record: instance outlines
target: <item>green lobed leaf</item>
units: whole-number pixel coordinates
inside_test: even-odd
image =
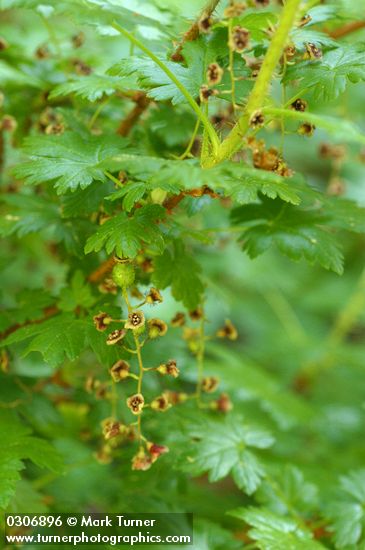
[[[252,527],[248,533],[251,538],[257,542],[258,547],[262,550],[322,550],[326,547],[313,539],[312,533],[303,526],[298,524],[295,520],[291,519],[275,514],[264,508],[252,508],[239,508],[230,512],[231,515],[246,522]]]
[[[183,468],[194,475],[199,475],[208,471],[210,481],[215,482],[230,474],[239,488],[243,490],[250,495],[256,491],[265,475],[265,470],[252,449],[265,449],[271,446],[275,440],[267,431],[246,425],[240,417],[230,416],[223,422],[206,421],[191,427],[188,432],[192,440],[186,451],[186,463]]]
[[[11,498],[15,493],[17,483],[20,479],[20,472],[24,467],[23,459],[29,459],[41,468],[46,468],[59,473],[62,471],[62,460],[54,448],[47,441],[31,436],[29,428],[20,422],[17,416],[3,409],[0,409],[0,428],[2,435],[0,443],[0,508],[5,509]]]
[[[86,347],[86,338],[85,333],[86,323],[83,319],[78,319],[69,313],[65,313],[54,317],[37,324],[32,324],[18,329],[1,342],[0,346],[2,347],[29,340],[31,340],[25,350],[24,355],[34,351],[40,352],[47,363],[54,367],[64,362],[65,358],[74,361]]]
[[[118,256],[134,258],[145,244],[145,243],[153,245],[158,251],[162,251],[164,244],[164,237],[158,224],[164,217],[165,213],[165,209],[158,204],[144,206],[136,211],[133,217],[128,217],[125,213],[121,213],[108,220],[100,226],[96,233],[89,238],[85,246],[85,253],[87,254],[93,251],[98,252],[104,247],[109,255],[114,251]]]
[[[322,59],[315,61],[306,61],[290,66],[285,73],[284,82],[289,82],[295,80],[300,80],[300,84],[302,88],[315,88],[315,98],[327,100],[336,99],[339,95],[345,91],[348,81],[355,83],[365,79],[365,69],[364,46],[342,45],[324,54]]]
[[[350,472],[347,476],[340,477],[340,488],[337,496],[337,500],[332,501],[328,508],[328,515],[331,522],[331,527],[334,534],[333,536],[336,548],[346,548],[351,545],[356,545],[356,549],[360,543],[365,544],[365,469]]]
[[[17,166],[14,171],[17,178],[24,179],[26,183],[36,185],[40,183],[54,180],[58,195],[80,187],[84,189],[95,180],[103,182],[107,180],[103,170],[100,166],[103,161],[118,154],[126,145],[125,139],[114,137],[103,137],[89,136],[86,142],[81,135],[69,132],[59,136],[44,136],[30,137],[25,140],[24,152],[28,154],[31,160]]]
[[[122,91],[133,88],[135,84],[132,79],[127,78],[123,79],[107,75],[90,74],[92,75],[80,77],[77,79],[66,82],[55,87],[50,94],[50,99],[62,96],[66,96],[71,94],[78,96],[91,102],[95,102],[105,96],[111,95],[117,91]]]

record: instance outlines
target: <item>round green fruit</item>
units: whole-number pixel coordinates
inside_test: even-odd
[[[131,286],[134,282],[135,278],[135,270],[133,265],[129,263],[117,263],[114,267],[112,272],[112,276],[114,283],[118,286],[122,288],[127,288]]]

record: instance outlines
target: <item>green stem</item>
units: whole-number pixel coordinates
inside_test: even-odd
[[[111,98],[109,97],[99,104],[91,118],[88,124],[88,128],[91,130],[98,117],[105,106],[107,105]]]
[[[189,92],[182,84],[179,80],[163,61],[160,59],[139,40],[125,29],[115,22],[113,22],[112,27],[114,28],[134,44],[156,63],[175,85],[185,98],[191,107],[193,109],[204,126],[209,136],[214,153],[217,149],[219,145],[219,139],[211,123]]]
[[[283,8],[279,24],[270,44],[264,59],[257,79],[249,97],[244,114],[240,118],[228,136],[220,145],[215,157],[211,157],[209,165],[214,165],[230,158],[242,146],[244,137],[249,127],[249,122],[251,117],[254,112],[262,108],[266,96],[268,91],[273,74],[282,54],[290,31],[297,16],[301,0],[288,0]]]
[[[142,383],[144,370],[142,357],[141,350],[141,345],[138,337],[133,330],[133,336],[136,349],[136,353],[139,367],[139,373],[136,379],[138,380],[137,385],[137,393],[142,393]],[[130,313],[134,310],[130,302],[127,290],[123,288],[123,296],[127,306],[128,312]],[[141,417],[141,413],[138,417],[137,425],[138,427],[138,437],[141,441],[142,437]]]
[[[200,125],[200,119],[197,119],[197,121],[190,140],[188,145],[186,149],[182,155],[176,158],[179,160],[183,160],[188,156],[190,155],[190,152],[194,144]]]
[[[114,176],[108,171],[105,170],[104,173],[109,179],[115,183],[117,187],[121,187],[122,186],[122,182]]]

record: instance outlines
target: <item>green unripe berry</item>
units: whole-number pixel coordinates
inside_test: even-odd
[[[135,279],[135,270],[133,265],[129,263],[117,263],[114,267],[112,272],[112,276],[114,283],[118,286],[122,288],[126,288],[130,287],[133,283]]]

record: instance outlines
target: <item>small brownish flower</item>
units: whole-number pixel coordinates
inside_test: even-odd
[[[211,27],[213,23],[213,21],[212,17],[208,16],[209,17],[204,17],[200,19],[198,23],[199,31],[202,33],[206,33],[210,32]]]
[[[312,136],[316,128],[315,125],[312,124],[307,122],[304,122],[298,129],[298,133],[301,135],[305,136],[310,137]]]
[[[277,167],[275,171],[278,174],[284,177],[291,177],[294,173],[283,160],[284,159],[279,159],[279,162]]]
[[[40,60],[46,59],[50,57],[50,52],[48,47],[46,46],[48,45],[42,45],[38,47],[35,52],[35,57]]]
[[[143,408],[145,403],[143,395],[140,393],[138,393],[131,396],[127,399],[127,405],[130,409],[133,414],[137,415],[141,414]]]
[[[124,360],[120,359],[122,360],[118,360],[111,368],[110,371],[109,371],[114,382],[118,382],[125,379],[129,376],[130,366],[128,362]]]
[[[217,95],[218,91],[210,88],[206,85],[202,85],[200,88],[200,92],[199,93],[201,102],[206,103],[209,99],[212,96]]]
[[[204,314],[203,309],[200,307],[199,307],[194,310],[190,311],[189,312],[189,317],[194,321],[196,321],[201,320]]]
[[[312,17],[308,14],[304,14],[306,15],[303,15],[298,24],[299,27],[302,27],[309,23],[312,19]]]
[[[186,319],[185,314],[181,312],[177,312],[176,314],[171,321],[171,326],[174,327],[180,327],[185,325]]]
[[[344,158],[346,154],[346,149],[343,145],[337,144],[339,145],[333,145],[325,143],[322,143],[319,148],[319,153],[322,158],[338,160],[340,160]]]
[[[291,108],[299,112],[304,112],[307,108],[307,103],[305,100],[298,98],[293,102],[291,104]]]
[[[125,324],[125,328],[127,329],[136,330],[142,328],[145,324],[145,320],[144,313],[141,311],[137,310],[130,313],[129,313],[127,322]]]
[[[81,76],[84,75],[86,76],[91,74],[92,72],[92,68],[81,60],[79,59],[74,59],[72,63],[74,67],[76,73]]]
[[[85,35],[82,31],[72,36],[71,41],[74,48],[79,48],[84,44],[85,40]]]
[[[171,405],[175,405],[186,402],[186,401],[189,397],[187,393],[167,390],[164,392],[168,400]]]
[[[117,329],[108,335],[106,342],[107,345],[114,345],[125,337],[126,333],[127,332],[123,329]]]
[[[327,193],[332,196],[341,196],[345,193],[346,189],[346,187],[345,183],[342,179],[337,177],[336,177],[331,178],[331,179],[327,189]]]
[[[141,262],[140,266],[143,272],[148,273],[152,273],[154,270],[153,262],[151,258],[143,258],[145,259]]]
[[[65,125],[62,123],[55,123],[47,125],[44,131],[46,135],[61,135],[64,133],[65,129]]]
[[[98,285],[98,288],[101,293],[106,294],[108,293],[116,295],[118,290],[117,286],[111,278],[105,278],[103,282]]]
[[[231,5],[227,7],[224,11],[224,17],[227,18],[232,18],[240,16],[241,14],[247,7],[245,3],[232,3]]]
[[[294,45],[292,44],[287,46],[286,46],[284,50],[284,54],[287,60],[289,60],[293,59],[296,53],[296,49]]]
[[[164,393],[153,400],[150,405],[151,409],[156,410],[154,411],[164,412],[170,408],[171,404],[169,403],[168,396]]]
[[[0,123],[0,128],[4,131],[10,132],[14,132],[17,128],[17,122],[15,118],[13,116],[9,115],[4,115]]]
[[[107,419],[102,422],[102,427],[103,435],[106,440],[109,440],[125,433],[126,426],[112,419]]]
[[[224,326],[221,328],[216,332],[216,336],[219,338],[226,338],[230,340],[236,340],[238,336],[238,334],[237,330],[233,324],[229,319],[226,319]]]
[[[166,453],[169,452],[169,448],[167,446],[159,445],[156,444],[151,442],[147,442],[146,444],[147,450],[151,456],[151,460],[153,464],[161,455]]]
[[[161,374],[164,375],[169,375],[175,378],[178,377],[179,373],[179,369],[177,367],[177,363],[176,361],[171,359],[172,360],[170,360],[163,364],[159,365],[156,370]]]
[[[259,111],[257,111],[253,113],[250,119],[250,124],[251,128],[256,129],[257,129],[263,126],[265,121],[264,115]]]
[[[224,72],[222,68],[220,67],[218,63],[211,63],[208,67],[206,75],[207,81],[210,87],[220,83]]]
[[[262,170],[270,171],[274,171],[278,168],[280,158],[279,153],[277,149],[272,146],[268,151],[258,148],[253,151],[253,163],[255,167]]]
[[[320,59],[322,56],[322,50],[315,45],[315,44],[308,42],[309,43],[305,43],[305,47],[306,51],[305,58],[310,59]]]
[[[218,387],[219,383],[219,381],[216,377],[210,376],[209,377],[205,377],[203,378],[201,388],[203,392],[207,393],[211,393],[215,392]]]
[[[136,470],[145,471],[149,469],[151,467],[152,463],[152,457],[147,455],[144,449],[141,447],[137,453],[132,459],[132,470]]]
[[[93,317],[93,321],[95,326],[98,331],[105,331],[108,327],[111,322],[112,322],[112,318],[108,314],[104,312],[100,312],[100,313],[96,315]]]
[[[104,383],[100,383],[100,384],[96,389],[95,393],[95,397],[98,399],[106,399],[108,396],[108,388],[106,384]]]
[[[158,289],[152,287],[146,297],[146,302],[150,304],[159,303],[163,302],[163,298],[161,294]]]
[[[231,49],[239,53],[241,53],[248,48],[249,42],[249,38],[250,34],[248,30],[239,26],[235,26],[232,32],[229,45]]]
[[[232,403],[229,397],[226,393],[222,393],[218,399],[218,400],[214,401],[210,403],[210,407],[214,410],[216,410],[220,412],[227,413],[231,411],[233,407]]]
[[[9,46],[8,42],[2,37],[0,37],[0,51],[2,51],[6,50]]]
[[[164,336],[167,332],[168,328],[167,324],[163,321],[159,319],[150,319],[148,322],[148,334],[149,338],[153,339]]]
[[[85,386],[85,390],[89,393],[94,393],[96,397],[101,399],[105,397],[107,393],[107,386],[99,380],[93,377],[94,376],[90,376],[86,379]]]

